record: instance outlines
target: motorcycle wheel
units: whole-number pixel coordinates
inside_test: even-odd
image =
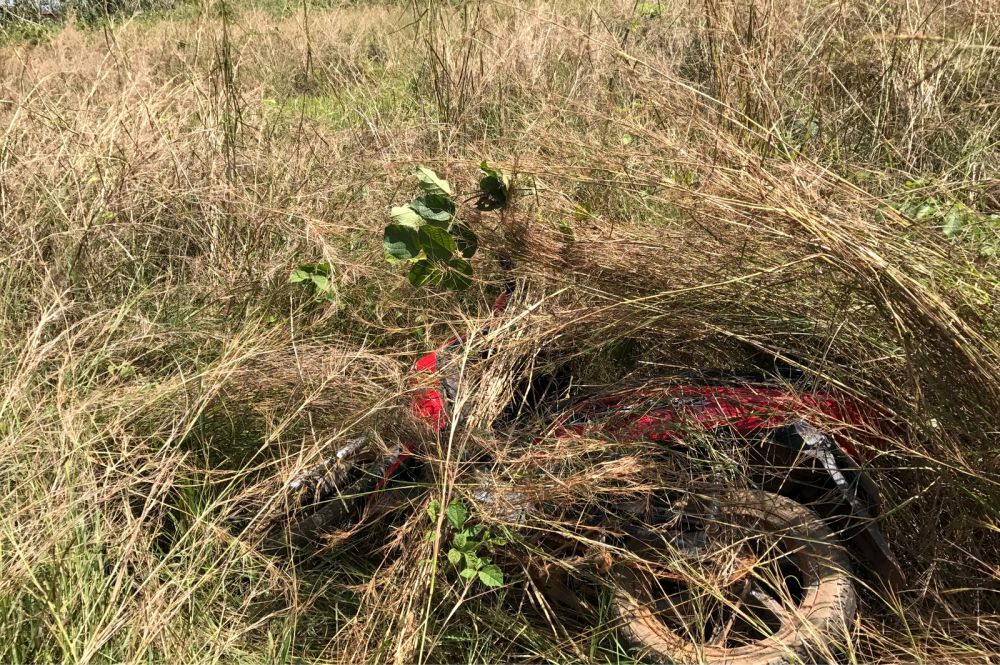
[[[695,547],[660,544],[659,549],[669,548],[664,568],[619,566],[616,571],[619,584],[612,601],[625,641],[647,660],[683,664],[769,665],[830,660],[830,645],[846,633],[858,605],[846,555],[824,523],[809,509],[789,499],[758,490],[728,492],[709,502],[710,508],[693,519],[703,527],[696,530]]]

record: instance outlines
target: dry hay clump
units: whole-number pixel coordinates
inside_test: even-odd
[[[614,660],[626,657],[611,618],[577,619],[549,606],[520,564],[544,556],[513,545],[503,592],[464,585],[444,563],[445,538],[428,540],[427,501],[461,497],[490,528],[537,532],[571,528],[575,506],[634,500],[651,490],[702,488],[712,480],[663,462],[651,446],[612,448],[597,439],[535,440],[538,420],[493,428],[522,378],[568,363],[581,392],[639,380],[686,381],[685,372],[789,364],[804,372],[809,386],[842,390],[874,404],[899,433],[869,464],[890,510],[883,526],[910,577],[908,588],[889,604],[868,593],[841,657],[863,662],[988,660],[998,643],[997,586],[1000,274],[974,234],[946,237],[940,219],[919,219],[901,204],[922,196],[996,213],[997,14],[966,1],[941,10],[890,2],[892,16],[860,4],[695,3],[499,4],[474,2],[409,14],[395,5],[265,11],[205,12],[115,23],[105,32],[69,25],[42,43],[0,45],[0,447],[3,658],[8,660],[433,662]],[[384,448],[415,440],[428,469],[430,489],[410,506],[335,537],[317,555],[288,561],[259,549],[260,524],[276,509],[280,484],[360,431],[375,429]],[[512,174],[522,189],[509,211],[472,217],[484,240],[473,287],[461,295],[410,288],[378,246],[389,207],[409,198],[413,165],[430,164],[468,195],[483,157]],[[409,416],[409,364],[447,338],[481,329],[460,364],[463,421],[438,439],[420,432]],[[564,507],[512,520],[510,508],[476,498],[483,481],[471,459],[490,459],[488,482],[514,486],[534,504]],[[286,281],[297,263],[322,260],[333,266],[331,297],[318,299]],[[500,255],[513,257],[517,294],[505,313],[491,320],[489,306],[507,277],[495,264]]]

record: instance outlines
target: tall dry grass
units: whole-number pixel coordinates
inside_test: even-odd
[[[416,354],[483,321],[501,278],[492,259],[501,248],[515,257],[520,293],[509,324],[483,341],[495,349],[491,363],[470,365],[462,389],[473,419],[447,442],[424,441],[439,495],[472,495],[462,451],[488,448],[504,483],[525,479],[535,457],[586,460],[591,444],[525,443],[488,429],[527,358],[570,360],[584,384],[670,374],[705,367],[745,367],[762,355],[779,355],[814,379],[872,401],[899,429],[898,439],[871,463],[890,513],[884,527],[910,577],[907,588],[889,603],[868,593],[837,657],[846,662],[987,662],[998,645],[998,405],[1000,386],[997,237],[1000,14],[987,2],[704,2],[684,3],[504,3],[227,6],[219,1],[150,16],[112,18],[95,30],[69,22],[35,46],[14,40],[0,47],[0,436],[2,461],[0,657],[9,661],[292,661],[374,662],[628,660],[609,615],[576,622],[549,609],[514,565],[504,592],[465,588],[444,566],[432,567],[423,511],[384,528],[375,523],[319,556],[292,562],[261,553],[254,537],[281,481],[357,431],[374,428],[389,442],[407,434],[405,370]],[[413,288],[381,257],[380,238],[388,207],[410,197],[409,171],[424,162],[470,193],[480,159],[500,164],[529,187],[510,214],[485,214],[476,223],[485,245],[473,289],[459,296]],[[625,450],[631,465],[569,467],[580,500],[604,487],[664,486],[643,450]],[[298,262],[323,259],[335,268],[334,297],[320,304],[285,281]],[[941,228],[957,203],[971,211],[965,231],[946,237]],[[931,215],[906,213],[929,200]],[[479,505],[479,520],[503,521]]]

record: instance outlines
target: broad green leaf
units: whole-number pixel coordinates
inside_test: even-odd
[[[915,215],[913,216],[918,220],[920,220],[939,215],[939,206],[932,200],[927,200],[917,206]]]
[[[448,551],[447,556],[449,562],[453,565],[458,566],[462,560],[463,554],[458,550],[453,548]]]
[[[480,192],[476,202],[476,208],[483,211],[495,210],[504,206],[507,202],[509,185],[509,177],[498,170],[490,167],[484,160],[480,166],[482,174],[479,181]]]
[[[486,562],[475,554],[474,551],[467,551],[464,555],[466,563],[466,567],[478,570],[484,566]]]
[[[454,202],[447,196],[430,194],[414,199],[408,206],[426,222],[434,224],[443,228],[447,228],[447,223],[451,221],[455,208]]]
[[[490,167],[484,159],[480,165],[480,170],[487,176],[497,178],[505,187],[509,185],[510,179],[508,175],[504,174],[501,170]]]
[[[313,263],[301,263],[291,275],[289,279],[289,283],[300,283],[310,281],[317,275],[329,277],[331,273],[331,267],[329,262],[317,262]]]
[[[970,221],[970,215],[968,211],[956,205],[951,208],[945,215],[942,231],[946,237],[953,237],[961,233]]]
[[[475,255],[478,248],[478,238],[471,228],[464,224],[456,223],[451,226],[449,232],[455,239],[458,251],[466,258],[470,258]]]
[[[412,266],[407,276],[411,285],[418,288],[427,284],[436,284],[440,282],[442,278],[442,273],[428,261],[424,259],[418,259]]]
[[[458,530],[462,529],[468,516],[468,512],[466,507],[461,500],[453,499],[448,506],[445,512],[446,518],[454,529]]]
[[[448,268],[442,279],[442,285],[451,290],[463,290],[469,287],[472,281],[473,270],[471,264],[463,259],[457,258],[453,258],[448,264]]]
[[[465,568],[460,572],[460,576],[464,579],[471,579],[477,576],[478,572],[476,569],[469,568]]]
[[[389,213],[393,223],[416,229],[420,227],[423,222],[421,217],[409,204],[404,206],[393,207]]]
[[[431,522],[436,522],[440,513],[440,502],[438,499],[434,499],[429,502],[427,509],[427,513],[429,518]]]
[[[386,255],[399,260],[410,260],[416,258],[421,250],[417,231],[408,226],[399,224],[390,224],[385,228],[383,244]]]
[[[330,281],[328,277],[324,275],[319,274],[315,274],[311,276],[311,280],[314,285],[317,291],[322,292],[329,290],[330,286]]]
[[[448,181],[439,177],[434,171],[424,166],[418,166],[414,175],[418,179],[421,189],[427,194],[443,194],[451,197],[452,192]]]
[[[492,588],[501,587],[504,583],[503,574],[498,566],[491,564],[478,570],[478,576],[480,581],[485,585]]]
[[[433,261],[447,261],[451,258],[457,247],[455,240],[444,230],[435,226],[427,225],[421,227],[418,232],[418,236],[420,247],[428,258]]]
[[[452,542],[453,546],[458,549],[465,552],[468,548],[468,534],[464,532],[459,532],[454,535]]]
[[[299,270],[312,274],[330,274],[330,264],[327,262],[314,262],[312,263],[303,263],[298,266]]]

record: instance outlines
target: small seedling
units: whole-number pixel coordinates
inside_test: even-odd
[[[317,263],[304,263],[299,265],[289,278],[288,283],[301,285],[309,291],[317,301],[325,300],[330,301],[334,300],[335,295],[331,275],[331,266],[329,262],[319,262]]]
[[[499,170],[488,165],[486,161],[482,161],[480,165],[481,175],[479,181],[480,192],[476,204],[477,209],[485,211],[496,210],[507,206],[510,184],[510,178]]]
[[[392,208],[390,212],[391,222],[384,230],[383,246],[388,261],[409,263],[408,279],[413,286],[440,285],[453,290],[462,290],[470,286],[473,271],[469,260],[478,250],[478,239],[473,231],[454,219],[456,208],[449,183],[427,167],[419,166],[414,174],[423,194],[405,205]]]
[[[468,225],[457,219],[457,208],[450,183],[425,166],[420,166],[413,173],[423,194],[404,205],[394,207],[389,211],[391,221],[384,230],[383,244],[386,259],[391,262],[401,262],[409,265],[407,277],[412,286],[439,285],[451,290],[464,290],[472,283],[473,267],[469,260],[477,253],[479,244],[477,235]],[[476,195],[475,206],[478,210],[489,211],[506,207],[509,201],[510,177],[483,161],[480,166],[479,190]]]
[[[984,258],[991,258],[1000,253],[1000,215],[983,213],[973,209],[961,202],[950,198],[942,198],[931,196],[912,196],[898,207],[905,214],[915,220],[929,222],[940,229],[941,233],[951,240],[961,241],[975,249]],[[927,184],[921,181],[908,181],[905,186],[910,190],[919,190]]]
[[[499,587],[504,584],[503,574],[499,567],[491,562],[490,558],[480,555],[481,551],[505,545],[506,541],[491,535],[488,529],[481,525],[469,525],[469,511],[462,501],[454,499],[447,506],[444,513],[445,518],[453,531],[450,548],[447,553],[448,560],[458,571],[459,576],[466,580],[478,579],[483,584],[492,588]],[[434,500],[428,505],[428,515],[431,521],[436,523],[440,513],[440,501]]]

